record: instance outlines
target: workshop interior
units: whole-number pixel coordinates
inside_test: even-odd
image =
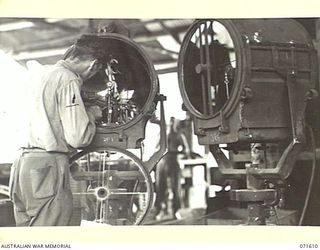
[[[208,19],[98,19],[54,18],[0,18],[0,59],[1,63],[0,104],[1,127],[0,132],[0,227],[14,227],[13,205],[10,199],[9,180],[11,166],[26,138],[29,94],[32,90],[32,82],[49,65],[54,64],[68,53],[68,48],[80,37],[99,51],[103,68],[83,84],[82,97],[85,105],[98,105],[103,111],[102,118],[96,122],[96,133],[90,145],[75,151],[70,158],[70,167],[73,171],[70,180],[73,196],[73,213],[71,226],[101,225],[261,225],[320,226],[320,174],[319,170],[320,140],[319,60],[320,56],[320,18]]]

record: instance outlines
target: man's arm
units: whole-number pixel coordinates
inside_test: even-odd
[[[78,148],[86,146],[90,144],[92,140],[95,133],[96,126],[95,125],[96,114],[91,110],[87,111],[81,98],[80,93],[79,85],[77,81],[72,81],[65,87],[59,89],[58,96],[58,104],[60,116],[64,132],[65,139],[70,146],[74,148]]]

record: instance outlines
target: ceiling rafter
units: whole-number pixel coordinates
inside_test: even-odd
[[[46,27],[47,28],[58,28],[65,31],[70,32],[81,32],[81,29],[74,27],[68,26],[70,25],[65,25],[59,22],[53,22],[55,23],[48,22],[43,18],[32,18],[27,20],[31,21],[37,25]]]
[[[158,19],[159,23],[163,29],[164,30],[173,37],[174,40],[180,45],[181,45],[181,40],[180,42],[179,37],[177,33],[175,32],[174,32],[165,25],[164,21],[160,20],[159,21]]]
[[[71,43],[70,45],[82,35],[78,32],[77,34],[73,34],[68,36],[61,37],[53,39],[47,39],[36,42],[34,42],[30,44],[20,45],[20,46],[13,49],[14,53],[18,53],[23,52],[29,50],[29,51],[46,48],[50,48],[61,45],[61,43]],[[142,43],[146,42],[155,41],[158,37],[165,36],[166,32],[161,31],[163,32],[158,32],[155,34],[149,36],[145,35],[139,35],[135,37],[132,39],[138,43]]]
[[[82,35],[79,33],[76,34],[73,34],[68,36],[60,37],[53,39],[48,39],[42,40],[28,44],[21,45],[13,49],[13,53],[16,54],[16,53],[20,53],[28,51],[32,51],[42,49],[46,49],[44,48],[50,49],[59,46],[60,48],[61,44],[66,44],[66,46],[70,45]]]
[[[154,50],[152,51],[157,52],[164,55],[168,55],[172,57],[173,59],[177,59],[179,54],[178,52],[177,54],[177,52],[166,49],[153,46],[144,45],[140,45],[147,50]]]
[[[61,53],[76,41],[82,34],[98,32],[99,24],[104,25],[110,23],[113,19],[57,19],[51,20],[44,18],[19,18],[7,21],[4,17],[3,24],[25,21],[33,22],[32,27],[19,29],[13,32],[1,33],[0,34],[6,34],[1,38],[5,39],[5,43],[2,43],[6,51],[10,51],[12,56],[20,63],[24,65],[29,60],[36,60],[41,63],[50,64],[54,63],[61,58]],[[175,71],[178,57],[179,55],[178,50],[182,40],[183,35],[189,27],[191,20],[167,19],[149,19],[145,20],[133,19],[116,19],[123,23],[130,31],[132,35],[130,38],[141,46],[149,55],[152,62],[157,68],[157,72],[167,72]],[[14,42],[9,38],[13,36]]]

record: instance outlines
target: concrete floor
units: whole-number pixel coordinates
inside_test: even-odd
[[[151,210],[148,214],[143,224],[146,225],[204,225],[206,224],[205,215],[205,209],[203,208],[181,208],[176,214],[176,216],[173,216],[173,214],[167,214],[163,213],[157,214],[155,209],[151,209]]]

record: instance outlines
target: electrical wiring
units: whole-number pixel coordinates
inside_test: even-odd
[[[297,225],[301,226],[305,217],[305,216],[309,203],[312,190],[312,188],[314,180],[316,165],[316,149],[315,140],[312,128],[308,125],[306,125],[306,127],[309,131],[310,135],[312,149],[313,151],[312,164],[312,168],[311,172],[309,185],[308,188],[304,205],[299,221],[299,224]]]

